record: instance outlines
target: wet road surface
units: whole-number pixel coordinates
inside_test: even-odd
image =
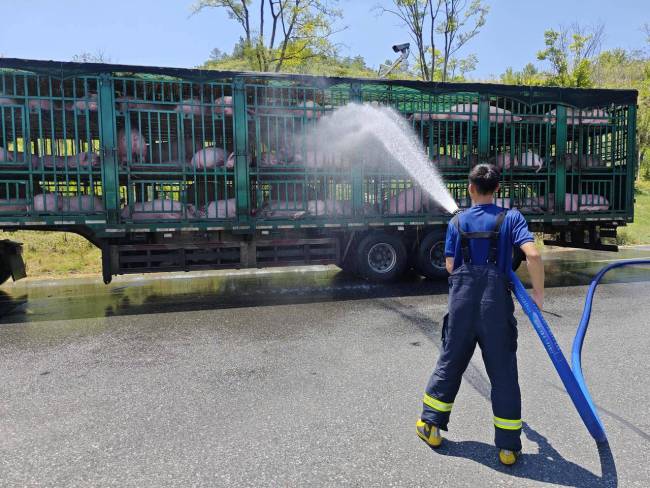
[[[584,373],[609,435],[610,446],[597,448],[584,428],[538,339],[519,309],[519,364],[525,419],[524,454],[518,466],[508,469],[500,467],[493,451],[489,387],[479,353],[474,357],[457,398],[446,443],[437,453],[429,450],[413,433],[423,388],[438,355],[441,319],[446,306],[446,285],[412,277],[392,286],[372,285],[327,268],[224,273],[119,280],[107,287],[94,281],[4,286],[0,291],[0,486],[546,486],[647,486],[650,475],[650,384],[647,357],[650,346],[650,269],[637,267],[613,271],[598,291],[583,355]],[[568,352],[582,309],[587,282],[610,259],[650,257],[650,249],[637,248],[620,254],[562,251],[547,255],[547,317],[562,348]]]

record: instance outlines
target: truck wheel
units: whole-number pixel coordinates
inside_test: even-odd
[[[444,251],[446,235],[444,230],[434,230],[427,235],[422,241],[418,249],[417,258],[417,268],[420,273],[427,278],[432,279],[442,279],[447,277],[448,273],[445,266],[445,258]]]
[[[516,246],[513,248],[512,269],[513,271],[517,271],[521,264],[525,259],[525,255],[521,249],[521,248]]]
[[[357,270],[363,277],[371,281],[378,282],[389,282],[394,280],[401,276],[406,269],[407,265],[407,254],[405,246],[401,239],[396,236],[387,234],[380,232],[367,235],[360,243],[357,249]]]

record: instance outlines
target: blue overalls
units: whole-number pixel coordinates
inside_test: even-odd
[[[449,276],[450,285],[448,311],[443,320],[441,353],[424,395],[422,421],[446,430],[453,404],[461,383],[462,376],[472,357],[477,342],[481,348],[483,360],[491,383],[491,397],[495,430],[495,443],[498,448],[516,451],[521,450],[521,404],[516,355],[517,343],[517,330],[509,281],[497,266],[499,232],[507,211],[497,215],[495,227],[491,232],[463,232],[458,214],[454,219],[461,241],[463,264]],[[478,265],[471,261],[469,239],[491,239],[487,263]]]

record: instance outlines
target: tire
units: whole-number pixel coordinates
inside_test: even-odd
[[[514,247],[513,249],[512,268],[513,271],[517,271],[521,264],[525,259],[525,255],[521,249],[520,247]]]
[[[444,230],[440,229],[430,232],[422,241],[417,252],[417,268],[418,272],[427,278],[435,280],[440,280],[449,277],[445,265],[444,247],[445,247],[446,234]]]
[[[380,232],[370,234],[363,239],[357,248],[356,257],[357,270],[360,275],[370,281],[384,283],[393,281],[399,278],[405,271],[407,267],[407,251],[402,239],[396,236]]]

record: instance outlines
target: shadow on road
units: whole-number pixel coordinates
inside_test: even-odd
[[[563,458],[552,446],[545,437],[536,431],[528,424],[524,422],[523,432],[529,440],[537,444],[538,454],[524,454],[515,467],[508,467],[501,465],[496,456],[495,446],[475,441],[452,441],[447,439],[436,452],[443,455],[467,458],[503,473],[518,477],[578,488],[618,487],[618,479],[616,467],[612,453],[608,443],[597,444],[601,467],[602,476],[598,477],[584,468]],[[403,320],[416,326],[440,351],[440,324],[413,307],[391,300],[379,301],[379,306],[397,315]],[[486,400],[490,401],[490,382],[474,363],[470,362],[462,378]]]
[[[567,460],[551,445],[545,437],[536,431],[529,424],[524,423],[523,431],[525,436],[538,446],[538,452],[534,454],[523,453],[515,466],[510,467],[502,465],[498,460],[496,448],[489,444],[473,441],[453,441],[446,439],[441,447],[434,451],[438,454],[445,456],[464,458],[474,461],[494,470],[516,477],[564,486],[579,488],[613,488],[618,486],[618,475],[614,459],[608,443],[597,444],[601,468],[601,477],[574,463]]]

